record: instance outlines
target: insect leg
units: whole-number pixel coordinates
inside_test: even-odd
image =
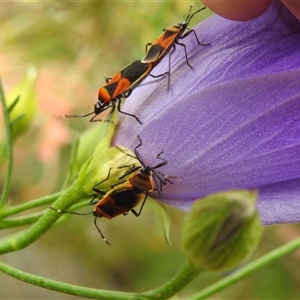
[[[108,172],[107,177],[105,179],[98,183],[93,187],[93,191],[99,194],[104,195],[106,194],[102,191],[96,188],[97,186],[106,181],[109,179],[111,170],[113,168],[110,168]],[[95,204],[95,201],[94,201],[97,197],[97,195],[95,195],[92,199],[89,204]]]
[[[191,29],[187,29],[189,30],[179,38],[182,39],[186,37],[190,34],[193,33],[197,41],[198,45],[205,46],[210,46],[210,44],[203,44],[200,42],[196,33],[195,30]]]
[[[141,125],[142,123],[137,116],[134,115],[123,111],[121,109],[121,101],[118,101],[117,110],[121,113],[135,118],[137,121],[137,123],[138,121]]]
[[[133,208],[131,211],[137,218],[141,213],[146,200],[148,195],[148,191],[145,195],[143,202],[139,211],[140,212],[136,212]]]

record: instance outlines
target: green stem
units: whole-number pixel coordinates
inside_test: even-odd
[[[0,230],[3,229],[13,228],[16,227],[33,224],[34,223],[42,216],[43,212],[38,212],[40,213],[33,214],[33,215],[16,218],[7,220],[0,220]]]
[[[15,235],[15,237],[8,239],[4,239],[0,244],[0,254],[19,250],[24,248],[29,245],[35,241],[49,229],[57,220],[61,215],[53,210],[49,209],[39,218],[37,222],[24,232],[19,233]],[[67,210],[72,204],[77,202],[86,196],[83,192],[79,184],[74,183],[74,185],[68,190],[53,204],[57,207],[63,210]]]
[[[10,207],[5,208],[5,210],[1,211],[0,212],[0,219],[2,219],[9,216],[14,215],[21,212],[45,205],[49,205],[51,203],[64,193],[63,192],[59,192],[54,194],[45,196],[31,201]]]
[[[194,295],[190,299],[194,300],[205,299],[219,291],[220,291],[230,286],[236,282],[255,272],[257,270],[294,251],[300,248],[300,238],[298,238],[272,251],[267,254],[230,275],[214,284],[204,289],[200,292]]]
[[[134,294],[127,293],[123,292],[119,292],[100,290],[92,288],[88,288],[74,285],[53,280],[21,271],[10,266],[0,262],[0,271],[8,275],[25,282],[41,287],[63,293],[73,295],[79,296],[91,299],[113,299],[111,300],[120,299],[124,299],[125,300],[130,299],[134,299],[136,298]]]
[[[142,300],[143,299],[165,299],[169,298],[174,295],[181,290],[186,286],[199,275],[200,271],[194,268],[191,263],[186,263],[186,264],[180,272],[174,277],[169,281],[160,287],[156,289],[143,293],[139,294]]]
[[[65,283],[45,278],[24,272],[0,262],[0,271],[8,275],[25,282],[41,287],[67,294],[79,296],[92,299],[120,299],[118,300],[127,299],[134,299],[138,300],[145,299],[165,299],[175,294],[193,280],[199,273],[191,265],[187,264],[172,280],[161,287],[152,291],[140,294],[132,293],[109,291],[83,287]]]
[[[42,211],[29,215],[25,215],[25,216],[8,219],[1,219],[1,212],[0,215],[0,230],[2,229],[6,229],[20,226],[29,225],[35,223],[45,212],[46,211]],[[80,208],[88,206],[87,205],[88,201],[86,201],[73,205],[72,207],[72,211],[76,211]],[[67,215],[62,215],[60,219],[56,222],[59,222],[64,219]],[[53,202],[53,198],[51,202],[47,201],[47,202],[43,204],[49,204]]]
[[[13,144],[12,146],[13,136],[12,127],[10,123],[9,113],[7,108],[6,105],[5,97],[3,89],[1,79],[0,81],[0,99],[3,112],[5,128],[6,130],[6,145],[7,165],[7,169],[3,187],[0,199],[0,208],[4,206],[9,192],[12,174],[13,164]]]

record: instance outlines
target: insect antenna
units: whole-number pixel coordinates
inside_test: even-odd
[[[57,119],[64,119],[71,118],[82,117],[86,117],[91,115],[94,114],[94,111],[83,115],[62,115],[57,117]]]
[[[85,213],[80,213],[71,211],[67,211],[58,209],[52,207],[48,207],[51,209],[59,213],[64,213],[78,215],[83,216],[91,214],[93,214],[93,211],[92,211]]]
[[[96,215],[94,220],[94,224],[101,236],[103,241],[110,246],[111,245],[106,239],[98,226],[97,223],[98,216]]]

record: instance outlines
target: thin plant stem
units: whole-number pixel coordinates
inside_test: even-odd
[[[43,212],[40,212],[35,214],[27,216],[24,216],[17,218],[6,220],[0,220],[0,230],[5,229],[13,228],[21,226],[28,225],[35,223],[43,214]]]
[[[29,228],[24,232],[18,233],[12,238],[6,239],[0,243],[0,254],[18,250],[22,249],[26,247],[35,241],[40,237],[48,230],[53,226],[60,217],[60,214],[54,211],[49,209]],[[64,192],[61,196],[55,203],[62,209],[68,209],[75,201],[75,203],[81,200],[85,196],[82,191],[78,184],[74,184],[70,189]]]
[[[200,273],[188,264],[170,281],[161,287],[149,292],[136,294],[138,293],[118,292],[83,287],[49,279],[22,271],[0,262],[0,271],[10,276],[25,282],[41,287],[51,290],[67,294],[79,296],[91,299],[109,299],[120,300],[124,299],[128,300],[157,299],[166,299],[178,292],[195,278]]]
[[[189,263],[186,263],[184,267],[180,270],[178,274],[175,276],[169,281],[160,287],[156,289],[143,293],[140,294],[141,298],[148,299],[167,299],[174,295],[178,292],[180,291],[198,276],[200,272],[200,270],[198,270]]]
[[[278,259],[287,255],[300,248],[300,237],[270,252],[262,257],[251,263],[239,270],[235,272],[223,279],[197,293],[189,299],[194,300],[206,299],[212,295],[228,287],[233,285],[235,282],[239,281],[249,275],[253,273],[259,269],[273,262]]]
[[[5,210],[1,211],[0,214],[0,219],[19,213],[42,206],[51,204],[54,201],[60,196],[64,193],[63,192],[60,192],[42,197],[28,202],[13,206],[5,208]]]
[[[11,182],[13,165],[13,132],[9,116],[9,112],[6,106],[6,102],[3,88],[1,80],[0,81],[0,99],[3,112],[5,129],[6,131],[6,146],[7,166],[6,175],[4,179],[4,183],[0,199],[0,208],[4,206],[9,192]]]
[[[134,294],[122,292],[109,291],[83,287],[70,284],[53,280],[38,276],[19,270],[1,262],[0,263],[0,271],[8,275],[25,282],[41,287],[51,290],[67,294],[73,295],[80,296],[91,299],[112,299],[110,300],[118,299],[123,300],[131,299],[135,299]]]

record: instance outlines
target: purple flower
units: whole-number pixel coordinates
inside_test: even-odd
[[[139,134],[143,142],[140,153],[147,164],[157,163],[155,156],[164,149],[163,156],[170,162],[161,171],[166,174],[178,176],[173,185],[164,186],[163,194],[159,199],[163,202],[187,211],[195,199],[213,193],[230,189],[259,189],[258,207],[260,211],[263,224],[300,222],[300,23],[276,0],[263,16],[250,22],[237,22],[227,20],[215,15],[198,25],[195,30],[202,43],[210,43],[212,46],[199,46],[192,33],[183,40],[187,48],[189,61],[194,69],[190,69],[186,64],[183,47],[177,46],[175,51],[171,56],[171,66],[170,91],[167,85],[168,79],[166,75],[161,81],[148,77],[141,86],[136,88],[123,107],[124,111],[134,114],[142,121],[143,125],[138,124],[134,118],[120,114],[120,127],[113,142],[133,149],[138,143],[136,136]],[[156,75],[168,71],[168,55],[151,73]]]

